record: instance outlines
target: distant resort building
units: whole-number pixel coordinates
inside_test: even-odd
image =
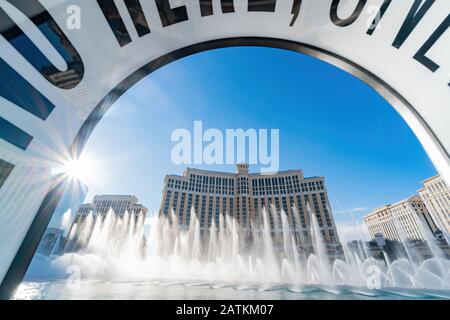
[[[111,212],[117,217],[124,217],[126,212],[130,215],[130,219],[134,217],[135,221],[140,218],[144,220],[149,209],[138,203],[138,198],[130,195],[97,195],[93,198],[93,202],[89,204],[81,204],[78,209],[77,213],[68,233],[69,237],[65,251],[73,251],[78,249],[77,243],[81,229],[86,233],[86,221],[88,216],[91,214],[93,218],[104,217]]]
[[[77,213],[77,217],[82,217],[87,215],[92,212],[95,216],[99,214],[103,215],[107,214],[111,210],[113,210],[115,214],[121,216],[127,211],[135,215],[145,215],[149,209],[138,203],[138,199],[134,196],[126,195],[98,195],[94,197],[92,204],[84,204],[80,205]]]
[[[450,189],[440,175],[428,178],[423,183],[424,187],[417,191],[418,195],[416,195],[392,205],[386,205],[376,209],[363,218],[368,229],[370,235],[373,239],[376,234],[380,234],[389,239],[402,241],[402,237],[412,240],[424,240],[425,236],[421,230],[420,226],[424,224],[430,232],[437,237],[446,238],[450,233]]]
[[[418,191],[418,192],[426,206],[428,210],[439,229],[443,232],[450,234],[450,190],[444,180],[439,176],[435,176],[423,181],[424,187]]]
[[[302,243],[300,245],[308,248],[311,244],[311,215],[315,215],[329,254],[334,254],[340,245],[323,177],[313,177],[305,178],[301,170],[280,171],[275,174],[267,174],[249,173],[249,164],[238,164],[236,173],[219,172],[187,168],[182,176],[174,175],[169,175],[165,177],[160,213],[167,216],[173,214],[180,226],[188,228],[191,222],[191,209],[195,212],[203,230],[208,230],[214,223],[217,227],[220,222],[220,216],[228,215],[234,218],[242,232],[250,233],[255,230],[254,226],[262,225],[262,209],[266,208],[271,231],[274,235],[282,229],[281,212],[284,211],[287,215],[290,226]]]
[[[384,236],[388,239],[401,241],[408,240],[425,240],[426,236],[424,233],[427,228],[432,235],[436,232],[437,228],[424,203],[420,197],[416,195],[390,205],[385,205],[376,209],[363,218],[372,239],[380,235]]]

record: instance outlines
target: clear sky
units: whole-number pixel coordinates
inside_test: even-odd
[[[94,182],[90,186],[88,201],[96,194],[133,194],[152,211],[159,209],[164,174],[181,174],[186,166],[174,165],[171,160],[171,150],[175,144],[170,138],[174,129],[183,128],[193,131],[194,120],[202,120],[204,128],[231,129],[266,128],[280,129],[280,170],[303,169],[305,176],[324,176],[336,221],[351,234],[354,216],[358,219],[375,207],[400,200],[415,193],[425,178],[436,174],[434,167],[415,136],[396,111],[380,96],[368,86],[345,72],[317,59],[293,52],[268,48],[247,48],[242,47],[215,50],[194,55],[174,62],[152,73],[128,91],[111,109],[95,130],[85,150],[85,155],[98,160],[101,164]],[[234,166],[200,166],[204,169],[234,171]]]

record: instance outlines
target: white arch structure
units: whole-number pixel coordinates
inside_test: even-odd
[[[154,70],[176,59],[201,51],[228,46],[253,45],[283,48],[311,55],[344,69],[369,84],[389,101],[412,129],[442,176],[450,183],[450,31],[450,2],[445,0],[181,0],[0,0],[0,265],[1,297],[7,297],[21,280],[63,190],[65,182],[51,175],[51,168],[63,161],[78,154],[92,130],[111,104],[132,85]]]

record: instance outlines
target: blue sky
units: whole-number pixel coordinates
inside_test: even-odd
[[[347,73],[317,59],[293,52],[268,48],[247,48],[241,47],[215,50],[194,55],[174,62],[152,73],[128,91],[111,109],[95,130],[85,150],[86,155],[98,159],[102,164],[95,182],[90,186],[89,201],[94,194],[135,194],[151,211],[159,209],[164,174],[181,174],[185,167],[173,164],[169,155],[175,143],[169,140],[173,129],[184,128],[192,131],[194,120],[202,120],[204,128],[217,128],[223,131],[228,128],[280,128],[280,169],[303,169],[305,176],[324,176],[336,221],[344,226],[353,220],[352,214],[358,219],[375,207],[400,200],[414,193],[421,185],[421,181],[437,173],[414,134],[394,109],[380,96],[368,86]],[[208,169],[234,171],[234,166],[201,166]]]

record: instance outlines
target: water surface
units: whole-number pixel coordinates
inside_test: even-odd
[[[61,280],[53,281],[27,281],[22,283],[16,294],[15,299],[34,300],[69,299],[119,300],[123,299],[150,300],[203,300],[207,299],[216,300],[263,300],[267,299],[280,300],[309,300],[313,299],[330,300],[361,300],[374,299],[378,300],[419,299],[450,299],[450,290],[408,289],[387,289],[373,290],[348,286],[300,286],[280,284],[206,282],[163,280],[155,280],[146,282],[114,281],[81,281],[78,285]]]

